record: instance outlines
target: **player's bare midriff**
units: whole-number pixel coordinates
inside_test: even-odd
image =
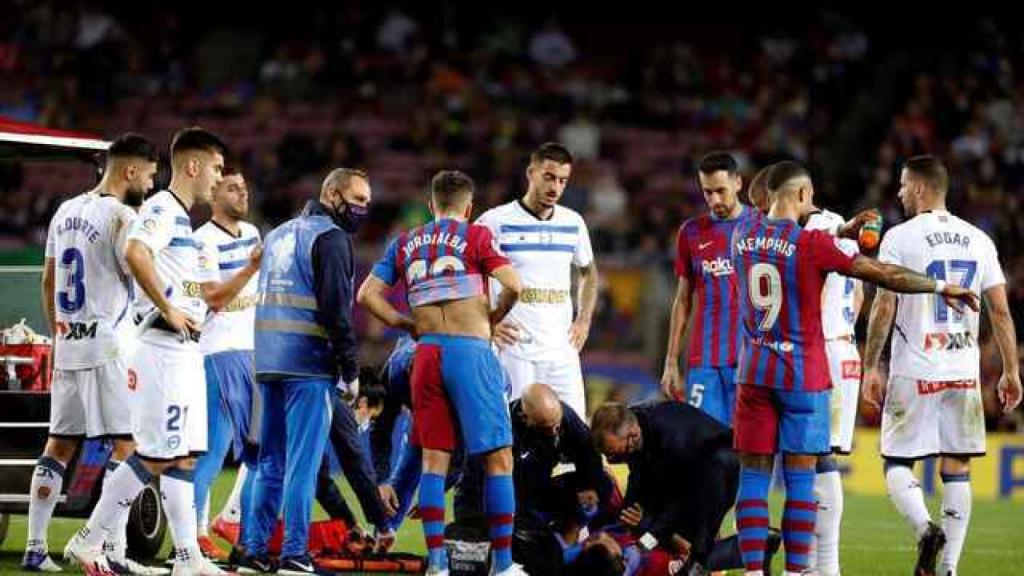
[[[469,336],[489,339],[491,335],[490,325],[488,317],[488,302],[486,296],[479,295],[468,298],[443,301],[412,308],[412,314],[418,334],[439,334]]]

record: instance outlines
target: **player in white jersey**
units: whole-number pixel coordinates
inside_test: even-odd
[[[238,173],[226,174],[214,191],[211,204],[213,217],[194,233],[205,249],[200,256],[218,268],[218,282],[202,284],[209,310],[198,345],[203,356],[207,388],[208,452],[197,460],[194,478],[200,548],[208,558],[227,561],[228,554],[218,548],[208,534],[208,495],[210,486],[220,471],[229,447],[243,464],[226,508],[239,509],[242,496],[251,490],[252,480],[245,470],[255,468],[257,454],[259,406],[258,389],[253,382],[254,325],[257,296],[257,277],[262,253],[258,228],[243,220],[248,212],[248,190],[243,176]],[[237,540],[240,517],[236,511],[235,516],[215,523],[214,530],[233,543]]]
[[[95,188],[62,203],[51,221],[47,237],[43,281],[43,305],[54,342],[55,366],[51,396],[50,437],[38,462],[31,485],[27,542],[22,568],[27,571],[61,571],[48,555],[46,531],[62,490],[64,471],[83,438],[113,437],[114,450],[107,469],[112,469],[132,453],[129,413],[125,408],[129,398],[127,363],[120,336],[125,326],[132,326],[130,310],[131,282],[124,260],[124,242],[135,212],[124,203],[137,203],[152,186],[157,167],[157,154],[154,144],[140,135],[126,134],[114,141],[108,150],[103,178]],[[123,561],[125,516],[109,540],[120,550],[119,559]]]
[[[572,156],[564,146],[547,142],[534,152],[526,172],[529,189],[521,199],[487,210],[476,222],[490,229],[497,242],[522,277],[523,291],[516,305],[496,331],[495,338],[500,347],[499,358],[510,379],[510,401],[519,398],[526,387],[539,381],[547,384],[585,421],[586,404],[579,355],[588,337],[597,295],[598,274],[586,224],[578,212],[557,204],[571,175]],[[578,313],[573,319],[572,275],[574,267],[579,273]],[[497,300],[501,288],[491,283],[492,302]]]
[[[834,453],[847,454],[851,452],[858,404],[861,373],[861,362],[855,339],[855,325],[863,300],[862,281],[831,272],[826,279],[822,292],[822,324],[832,384],[831,395],[831,446]],[[820,576],[838,576],[840,572],[839,559],[840,526],[844,505],[841,476],[837,462],[832,456],[819,457],[816,468],[815,492],[818,509],[813,542],[810,555],[810,566],[816,567]],[[819,210],[810,215],[804,227],[810,230],[824,230],[837,237],[845,221],[839,214],[826,210]],[[850,239],[841,239],[836,241],[844,251],[858,252],[857,242]]]
[[[226,147],[214,134],[200,128],[188,128],[175,135],[171,148],[172,175],[169,188],[147,199],[132,227],[125,250],[126,260],[142,293],[137,299],[137,310],[141,316],[139,344],[130,362],[129,381],[136,394],[130,425],[137,451],[114,473],[87,523],[65,547],[65,556],[76,561],[89,575],[110,573],[109,567],[99,545],[119,514],[154,476],[161,476],[160,486],[175,549],[174,575],[218,575],[224,573],[201,555],[197,541],[197,524],[190,454],[206,452],[206,390],[199,345],[200,325],[208,310],[201,284],[219,280],[215,263],[199,257],[203,248],[194,236],[187,211],[196,203],[206,203],[222,177]]]
[[[911,525],[919,539],[916,575],[934,575],[937,552],[944,546],[940,575],[955,576],[969,521],[971,508],[969,460],[985,453],[985,423],[979,381],[979,313],[949,308],[940,298],[924,295],[898,295],[880,289],[872,307],[865,353],[865,398],[876,405],[883,400],[881,453],[886,462],[886,484],[893,503]],[[994,243],[984,232],[945,210],[948,175],[941,161],[928,155],[908,159],[901,173],[899,197],[910,220],[890,229],[882,241],[879,259],[926,273],[940,283],[957,283],[985,296],[994,338],[1003,361],[1003,372],[996,389],[1003,410],[1010,411],[1020,402],[1021,394],[1016,335],[1006,299],[1005,280]],[[931,521],[918,480],[912,475],[915,460],[940,454],[943,491],[941,527]],[[878,361],[895,314],[896,326],[892,339],[888,386],[883,385]]]

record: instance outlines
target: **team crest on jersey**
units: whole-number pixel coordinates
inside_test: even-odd
[[[180,435],[172,435],[167,438],[167,447],[171,450],[175,450],[179,447],[180,443]]]
[[[142,227],[145,231],[150,232],[156,228],[156,224],[155,220],[147,218],[142,221]]]
[[[286,274],[291,268],[294,262],[294,256],[296,240],[294,233],[288,233],[278,242],[273,247],[271,258],[271,268],[278,274]]]

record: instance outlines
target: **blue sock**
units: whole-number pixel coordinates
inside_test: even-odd
[[[515,507],[515,499],[512,475],[493,475],[486,477],[484,488],[485,511],[488,521],[493,553],[492,572],[496,573],[506,569],[512,565],[511,545]]]
[[[771,478],[771,473],[744,467],[741,471],[740,484],[736,508],[737,526],[744,566],[747,571],[760,571],[764,569],[763,565],[769,524],[769,512],[767,500]]]
[[[445,476],[429,473],[424,473],[421,477],[419,491],[419,507],[428,555],[428,569],[447,570],[447,561],[444,544],[445,515],[444,488]]]
[[[814,494],[814,485],[815,471],[785,468],[784,473],[786,488],[786,499],[783,520],[783,535],[785,546],[785,567],[787,571],[800,572],[808,568],[810,547],[815,530],[817,506]]]

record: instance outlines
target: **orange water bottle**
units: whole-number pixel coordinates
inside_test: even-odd
[[[879,246],[883,219],[881,213],[875,211],[875,217],[866,222],[859,231],[858,240],[859,247],[862,252],[870,252],[875,250]]]

